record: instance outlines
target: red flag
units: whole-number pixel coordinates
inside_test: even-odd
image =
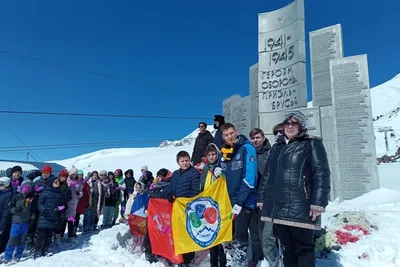
[[[128,218],[131,234],[135,236],[142,236],[144,237],[146,233],[146,218],[132,214],[130,214]]]
[[[152,198],[154,199],[150,199],[148,207],[148,230],[153,254],[159,255],[167,259],[176,264],[183,263],[183,259],[182,255],[176,255],[175,252],[172,234],[171,217],[172,219],[172,204],[168,200],[162,199],[156,199]]]

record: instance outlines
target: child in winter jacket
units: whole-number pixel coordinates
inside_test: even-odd
[[[66,201],[65,197],[60,189],[60,181],[54,177],[50,177],[48,180],[47,186],[39,198],[38,205],[38,209],[40,213],[37,225],[37,231],[38,233],[35,244],[35,249],[34,258],[46,255],[52,239],[53,234],[58,225],[60,221],[66,205]]]
[[[139,182],[138,181],[135,185],[135,192],[131,194],[127,202],[125,214],[124,214],[126,219],[128,218],[130,214],[139,213],[144,216],[144,211],[148,204],[149,195],[147,191],[144,190],[145,187],[143,183]]]
[[[47,165],[42,168],[42,171],[37,171],[35,175],[39,175],[33,179],[33,183],[32,188],[34,201],[32,202],[37,203],[40,196],[45,188],[48,182],[50,177],[52,177],[52,179],[55,179],[53,175],[52,174],[52,167],[48,165]],[[29,223],[29,227],[27,239],[26,241],[28,249],[33,251],[34,250],[37,228],[37,224],[39,216],[39,212],[37,208],[36,209],[36,213],[35,220],[34,220]],[[31,173],[31,177],[33,177],[33,174],[36,172],[34,171]]]
[[[204,191],[208,187],[214,182],[216,181],[218,175],[214,173],[214,169],[215,170],[219,164],[219,160],[222,156],[220,151],[218,147],[214,143],[210,143],[206,148],[204,153],[206,157],[205,161],[204,161],[197,167],[200,172],[201,170],[200,183],[200,191]],[[225,267],[227,263],[226,256],[222,244],[216,246],[209,249],[210,253],[210,262],[211,266],[216,266]]]
[[[4,252],[7,244],[11,227],[11,215],[10,208],[9,204],[12,198],[13,194],[13,189],[11,185],[11,179],[7,177],[2,177],[0,180],[0,253]]]
[[[67,184],[71,192],[71,200],[67,203],[67,207],[65,213],[65,218],[67,219],[68,233],[68,238],[71,238],[76,237],[76,233],[74,228],[74,224],[76,215],[76,212],[79,200],[82,196],[83,195],[82,190],[81,184],[78,179],[78,174],[77,176],[78,170],[74,167],[72,167],[69,172],[69,176],[67,180]]]
[[[93,171],[90,178],[88,182],[90,189],[89,202],[86,208],[84,216],[83,227],[83,234],[90,234],[97,228],[97,223],[95,226],[95,220],[96,216],[100,216],[102,209],[102,205],[103,191],[101,183],[98,179],[98,171]]]
[[[155,178],[153,183],[154,185],[149,192],[149,198],[168,199],[168,200],[172,199],[172,191],[170,185],[172,174],[168,169],[163,168],[158,171]],[[160,258],[163,258],[160,256],[158,256],[152,253],[151,243],[148,231],[147,231],[143,241],[143,246],[145,254],[146,260],[151,263],[159,261]],[[146,205],[145,210],[145,214],[147,215],[147,211],[148,205]],[[165,259],[167,262],[169,261]]]
[[[121,217],[120,222],[121,224],[124,220],[124,216],[123,215],[125,211],[126,201],[124,203],[122,200],[122,195],[125,190],[126,190],[126,186],[125,182],[123,178],[123,173],[121,169],[117,169],[114,173],[115,181],[118,185],[116,188],[120,193],[121,196],[120,197],[116,204],[114,212],[114,219],[112,224],[114,225],[117,218],[118,218],[119,214],[121,214]],[[121,205],[121,209],[120,207]]]
[[[115,206],[117,205],[118,200],[120,200],[121,196],[121,192],[116,188],[120,186],[114,181],[113,172],[111,176],[109,172],[108,178],[104,180],[103,186],[108,180],[108,184],[106,187],[106,192],[107,192],[105,196],[103,214],[103,222],[102,227],[105,228],[109,228],[113,225],[114,215]]]
[[[183,197],[188,198],[193,197],[200,193],[200,174],[195,168],[191,166],[190,161],[190,155],[185,151],[180,151],[176,157],[177,162],[180,168],[172,173],[172,179],[170,185],[172,189],[172,194],[175,198],[179,197]],[[182,255],[184,260],[184,264],[193,264],[194,260],[195,253],[191,252]]]
[[[21,187],[21,192],[14,195],[10,203],[11,213],[13,214],[12,219],[12,224],[10,236],[5,253],[4,259],[6,263],[11,262],[12,257],[15,250],[16,250],[15,257],[15,261],[17,262],[21,259],[23,252],[25,248],[25,242],[28,232],[29,222],[35,220],[36,212],[36,203],[33,202],[32,182],[28,178],[22,182]]]
[[[68,204],[71,200],[72,199],[72,195],[71,190],[67,182],[67,181],[69,174],[67,170],[63,170],[59,173],[58,177],[59,183],[59,189],[61,192],[64,198],[66,205],[65,203],[65,208],[61,214],[61,218],[57,227],[55,231],[55,235],[54,238],[56,243],[59,243],[61,238],[64,236],[65,230],[67,225],[67,221],[68,217],[66,216],[66,212],[68,209]],[[69,229],[72,231],[68,233],[71,234],[73,229]]]

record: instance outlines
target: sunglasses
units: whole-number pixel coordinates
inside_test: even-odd
[[[299,122],[287,121],[285,123],[284,121],[284,126],[287,127],[291,126],[293,127],[297,127],[301,124]]]
[[[273,132],[274,135],[278,135],[279,134],[283,135],[284,131],[282,130],[277,131]]]
[[[201,128],[204,128],[204,125],[200,125],[197,127]]]

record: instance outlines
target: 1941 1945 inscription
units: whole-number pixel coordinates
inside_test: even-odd
[[[306,82],[305,53],[304,30],[304,20],[302,9],[299,5],[304,5],[303,1],[295,1],[289,5],[281,9],[271,12],[259,14],[259,44],[258,48],[259,56],[259,75],[258,79],[259,99],[259,108],[260,112],[274,112],[306,106]]]

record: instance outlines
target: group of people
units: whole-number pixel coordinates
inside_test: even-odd
[[[261,128],[254,128],[247,137],[239,133],[233,124],[225,122],[223,116],[217,114],[214,119],[215,136],[210,135],[205,122],[199,122],[199,134],[196,139],[192,155],[185,151],[180,151],[175,158],[179,169],[172,171],[166,168],[159,169],[154,178],[147,166],[143,166],[141,178],[136,182],[132,170],[127,170],[124,174],[120,168],[114,172],[94,171],[83,177],[83,172],[73,167],[68,171],[64,170],[56,177],[52,176],[52,169],[46,165],[38,176],[22,179],[20,166],[13,167],[9,177],[0,177],[0,252],[5,251],[4,261],[10,261],[15,250],[15,259],[19,261],[25,246],[24,240],[27,235],[29,243],[34,244],[35,257],[46,255],[52,238],[56,240],[61,238],[68,224],[68,238],[75,238],[81,215],[83,215],[83,234],[89,234],[95,230],[101,214],[103,215],[102,227],[107,228],[113,226],[120,215],[120,222],[128,221],[129,215],[142,210],[146,217],[150,198],[168,199],[171,203],[180,197],[195,197],[220,177],[226,177],[227,191],[232,209],[233,238],[231,242],[220,244],[210,249],[210,266],[215,267],[255,266],[264,259],[273,267],[280,266],[279,248],[281,248],[284,267],[302,267],[315,266],[315,234],[321,227],[320,215],[324,212],[328,202],[330,190],[330,173],[326,151],[320,138],[308,135],[307,130],[307,118],[301,111],[295,110],[285,114],[284,121],[273,128],[275,139],[272,147]],[[169,261],[153,253],[148,230],[143,241],[143,249],[148,262]],[[183,254],[183,263],[179,266],[194,266],[195,252]],[[250,246],[251,256],[247,255]]]
[[[199,134],[195,142],[192,158],[193,167],[205,165],[207,175],[214,170],[221,168],[227,180],[227,188],[232,208],[232,212],[235,216],[233,222],[233,241],[211,249],[210,254],[211,266],[255,266],[265,258],[271,267],[281,266],[278,249],[281,248],[284,267],[302,267],[315,266],[315,239],[321,229],[321,216],[328,204],[330,189],[330,171],[326,152],[321,138],[309,135],[307,131],[307,117],[299,109],[285,113],[283,122],[273,127],[272,131],[275,138],[272,147],[261,129],[257,128],[251,130],[249,137],[239,134],[234,125],[225,122],[223,116],[217,114],[214,118],[214,126],[217,130],[213,138],[207,130],[207,124],[203,122],[199,123]],[[196,186],[189,187],[190,182],[178,177],[176,184],[187,184],[187,188],[196,188],[198,183],[204,183],[204,171],[200,182],[196,182],[196,178],[192,178]],[[250,258],[246,253],[250,245],[251,251]],[[216,146],[218,157],[214,156]],[[213,174],[214,180],[217,175]]]
[[[3,261],[7,263],[19,262],[26,247],[32,252],[35,258],[51,254],[49,247],[52,242],[59,244],[67,229],[66,241],[76,238],[81,219],[83,215],[83,229],[82,234],[89,235],[98,229],[100,215],[103,215],[101,229],[109,228],[126,220],[126,207],[130,195],[134,194],[135,186],[147,190],[153,182],[153,176],[146,165],[141,168],[141,175],[138,181],[134,178],[134,172],[130,169],[123,173],[121,168],[109,173],[105,170],[89,172],[85,178],[83,171],[73,167],[69,170],[63,170],[58,173],[57,177],[53,175],[52,167],[47,165],[40,170],[33,171],[23,178],[21,166],[15,166],[7,170],[7,177],[0,177],[0,254],[4,252]]]

